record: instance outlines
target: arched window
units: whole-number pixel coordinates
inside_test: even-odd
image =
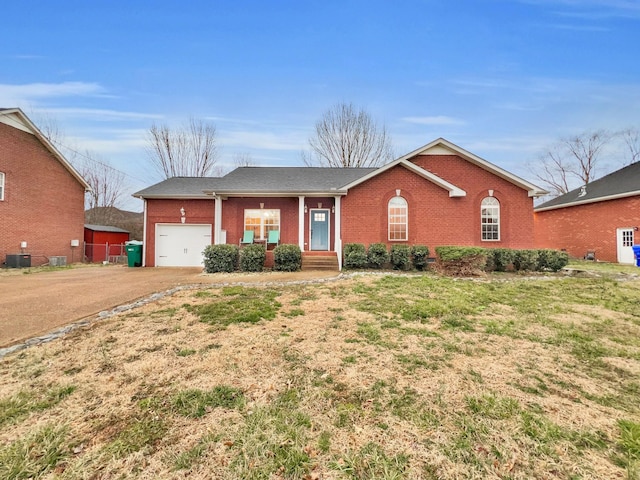
[[[483,241],[496,241],[500,240],[500,203],[495,197],[486,197],[482,200],[481,207],[481,232]]]
[[[388,239],[392,241],[404,241],[408,240],[408,205],[406,200],[403,197],[397,196],[390,199],[388,205]]]

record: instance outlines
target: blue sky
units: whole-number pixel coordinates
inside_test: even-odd
[[[520,176],[533,180],[527,167],[553,140],[588,130],[640,127],[640,0],[569,0],[255,1],[118,1],[24,1],[2,4],[3,40],[0,44],[0,107],[21,107],[31,118],[54,117],[71,147],[90,150],[126,173],[131,193],[160,180],[146,163],[145,134],[153,122],[179,125],[191,116],[210,120],[217,125],[221,167],[229,169],[236,153],[248,153],[259,166],[301,165],[301,152],[323,112],[339,102],[350,102],[369,111],[377,121],[386,125],[398,157],[441,136]],[[138,200],[128,200],[125,207],[140,210]]]

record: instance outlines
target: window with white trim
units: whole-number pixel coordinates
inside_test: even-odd
[[[481,207],[481,232],[483,241],[500,241],[500,202],[494,197],[486,197],[482,200]]]
[[[2,201],[4,200],[5,182],[5,174],[2,172],[0,172],[0,201]]]
[[[395,196],[390,199],[388,205],[388,239],[391,241],[404,241],[408,240],[408,206],[407,202],[403,197]]]
[[[245,209],[244,214],[244,230],[254,230],[254,238],[258,240],[263,240],[267,239],[269,231],[276,230],[280,230],[280,209]]]

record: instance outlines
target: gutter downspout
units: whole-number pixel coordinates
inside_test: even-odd
[[[334,219],[335,225],[335,234],[334,249],[337,255],[339,271],[343,270],[342,269],[342,250],[341,227],[341,196],[334,196],[335,208],[335,215]]]

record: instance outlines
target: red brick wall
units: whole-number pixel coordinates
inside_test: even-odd
[[[581,258],[589,251],[595,251],[597,260],[617,262],[617,229],[640,226],[640,196],[632,197],[546,211],[535,213],[535,234],[536,248],[546,248],[565,249],[571,257]],[[640,243],[640,234],[636,233],[635,243]]]
[[[69,263],[82,260],[82,243],[84,228],[84,188],[73,176],[39,141],[34,135],[0,123],[0,171],[5,172],[5,192],[4,201],[0,201],[0,262],[4,262],[6,254],[20,253],[20,243],[25,240],[28,245],[25,253],[32,253],[32,265],[46,264],[48,256],[66,256]],[[70,246],[72,240],[80,240],[80,246],[74,249]]]
[[[181,208],[185,209],[185,224],[212,224],[212,237],[213,235],[214,211],[214,199],[209,199],[187,200],[159,199],[147,200],[146,206],[147,210],[147,223],[146,238],[144,239],[143,254],[145,258],[145,265],[150,267],[155,265],[155,236],[156,238],[155,225],[158,223],[170,223],[181,224]]]
[[[414,159],[415,163],[468,192],[466,197],[450,198],[447,191],[401,166],[395,167],[350,190],[342,202],[343,208],[343,244],[357,242],[367,245],[373,242],[417,244],[423,244],[432,248],[443,245],[475,245],[487,247],[533,248],[533,202],[526,191],[454,155],[419,156]],[[409,221],[407,242],[392,242],[387,240],[387,206],[389,199],[396,194],[396,189],[401,189],[401,194],[408,202]],[[494,190],[493,196],[499,200],[501,209],[501,241],[481,241],[480,205],[483,198],[489,195],[488,189]]]

